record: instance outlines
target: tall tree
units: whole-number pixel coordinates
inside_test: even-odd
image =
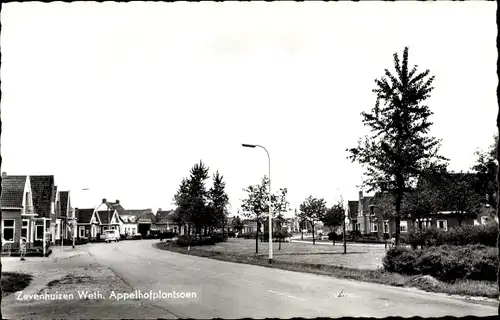
[[[313,246],[315,243],[315,224],[322,220],[327,210],[326,203],[323,198],[319,199],[309,196],[300,206],[301,216],[306,220],[311,223],[312,227],[313,239]]]
[[[497,211],[500,207],[500,169],[497,165],[496,177],[497,201],[496,205]],[[497,138],[496,149],[496,156],[497,164],[500,164],[500,142]],[[497,247],[498,257],[500,260],[500,223],[498,223],[498,232]],[[499,106],[499,111],[497,115],[497,136],[500,135],[500,104]],[[497,279],[498,288],[500,291],[500,265],[498,266]],[[500,96],[500,82],[497,87],[497,96]],[[498,308],[498,312],[500,315],[500,302]],[[497,215],[498,218],[498,212]]]
[[[287,212],[289,207],[289,203],[286,198],[287,194],[287,188],[280,188],[276,194],[272,195],[271,200],[273,211],[273,218],[276,223],[277,227],[279,243],[279,250],[281,250],[282,227],[286,219],[283,213]],[[267,233],[272,237],[272,233]]]
[[[348,158],[361,164],[366,169],[364,184],[369,187],[369,191],[389,191],[395,198],[396,246],[400,241],[400,217],[402,201],[405,193],[409,191],[424,168],[442,166],[445,158],[438,155],[440,140],[428,135],[431,125],[429,118],[433,113],[423,102],[428,99],[433,88],[432,84],[434,77],[429,77],[429,70],[419,73],[416,66],[410,69],[408,63],[408,47],[403,51],[403,60],[401,64],[398,54],[394,54],[395,76],[386,68],[384,77],[375,80],[376,87],[373,91],[377,97],[375,106],[369,113],[365,112],[361,113],[364,125],[371,129],[371,134],[358,142],[358,146],[347,150],[350,154]]]
[[[189,189],[190,185],[189,179],[183,178],[174,197],[174,202],[177,206],[175,211],[175,215],[171,218],[181,227],[188,225],[188,234],[192,233],[191,232],[191,225],[188,223],[191,221],[190,212],[190,193]]]
[[[343,203],[340,200],[339,202],[327,210],[324,216],[323,216],[321,220],[325,226],[329,228],[331,232],[335,232],[336,228],[342,226],[345,218],[345,211]],[[335,236],[333,236],[333,245],[335,245]]]
[[[269,180],[265,175],[259,185],[251,185],[242,190],[247,193],[247,198],[242,200],[242,204],[241,206],[244,211],[243,215],[248,218],[256,221],[257,226],[256,237],[256,253],[258,253],[258,248],[259,230],[264,220],[268,214],[269,210],[268,202],[269,192],[268,194],[269,186]]]
[[[498,134],[494,136],[494,143],[485,151],[475,151],[476,162],[472,168],[476,173],[477,181],[476,186],[476,190],[481,193],[481,195],[485,196],[485,203],[496,209],[497,207],[497,200],[498,196],[497,187],[496,176],[498,169],[498,162],[496,159],[495,149],[498,142]]]
[[[207,203],[208,193],[205,186],[205,180],[208,179],[208,172],[209,170],[200,159],[200,162],[194,165],[190,172],[191,174],[189,180],[189,216],[191,221],[194,225],[198,234],[200,234],[201,239],[202,228],[206,226],[208,209],[207,211]]]
[[[209,191],[210,206],[212,206],[214,215],[212,225],[216,227],[222,227],[223,231],[223,236],[225,231],[226,211],[227,206],[229,201],[229,197],[225,191],[225,183],[223,180],[223,176],[217,171],[213,176],[213,184]]]

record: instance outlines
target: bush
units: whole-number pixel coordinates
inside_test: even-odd
[[[446,231],[440,229],[432,228],[426,229],[422,231],[411,232],[408,236],[408,243],[414,248],[447,245],[461,246],[473,244],[478,244],[491,247],[496,247],[496,245],[498,234],[498,224],[496,222],[485,225],[479,225],[475,226],[469,225],[451,228],[450,230]]]
[[[329,232],[328,235],[328,240],[332,241],[336,240],[334,241],[343,241],[343,233],[338,234],[334,232]]]
[[[360,231],[358,230],[351,230],[353,231],[349,231],[348,235],[348,239],[354,241],[360,238],[362,238],[362,235]]]
[[[235,232],[231,231],[230,231],[227,233],[228,237],[234,238],[236,236]]]
[[[290,237],[290,235],[287,231],[279,232],[275,231],[277,232],[273,232],[273,241],[276,242],[280,241],[283,242],[286,238]],[[264,242],[268,242],[269,240],[269,235],[266,231],[266,233],[262,234],[259,235],[260,240]]]
[[[227,235],[223,235],[219,233],[215,233],[217,234],[213,234],[210,238],[214,243],[226,242],[228,238],[228,236]]]
[[[177,245],[182,247],[193,246],[214,245],[216,245],[214,241],[211,237],[199,239],[199,237],[197,236],[188,235],[179,236],[179,237],[177,241]]]
[[[256,232],[248,232],[250,233],[246,233],[238,234],[238,238],[251,239],[255,239],[256,237]]]
[[[160,233],[160,239],[171,239],[178,235],[177,233],[169,231],[170,232],[164,232]]]
[[[451,281],[461,279],[495,281],[497,276],[498,260],[497,252],[496,248],[487,247],[483,245],[474,244],[476,245],[458,246],[453,246],[447,245],[430,247],[422,249],[413,249],[402,247],[397,247],[389,249],[383,260],[384,270],[391,272],[395,272],[408,275],[430,275],[442,281]]]

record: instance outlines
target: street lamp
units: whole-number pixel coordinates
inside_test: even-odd
[[[267,154],[268,158],[269,180],[269,195],[268,199],[269,215],[269,246],[269,263],[272,263],[273,254],[272,237],[272,219],[271,198],[271,166],[270,157],[269,153],[265,147],[258,145],[246,144],[242,144],[243,148],[244,147],[252,148],[259,147],[265,150]]]

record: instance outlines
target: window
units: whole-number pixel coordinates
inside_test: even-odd
[[[22,222],[21,237],[23,237],[28,241],[29,241],[28,236],[28,228],[29,220],[25,219],[23,219]]]
[[[174,233],[177,233],[177,227],[174,227]]]
[[[85,228],[80,228],[80,235],[78,236],[83,237],[84,237],[85,233]]]
[[[408,228],[407,223],[407,221],[400,221],[400,232],[407,232]]]
[[[44,231],[43,229],[43,225],[37,225],[36,228],[36,238],[34,239],[39,240],[43,240],[43,235]]]
[[[438,229],[444,229],[442,230],[447,231],[447,220],[437,220],[437,225]]]
[[[3,220],[2,223],[2,231],[3,239],[7,242],[14,242],[15,234],[15,220]]]
[[[389,226],[388,221],[384,221],[384,233],[389,233]]]
[[[371,223],[371,231],[374,232],[378,232],[378,224],[376,223]]]

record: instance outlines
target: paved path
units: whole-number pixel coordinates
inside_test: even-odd
[[[242,264],[238,264],[174,253],[153,248],[154,239],[105,244],[95,244],[88,247],[90,253],[99,263],[110,267],[133,288],[145,292],[162,290],[164,292],[179,291],[196,292],[199,298],[192,300],[170,299],[146,300],[142,303],[159,307],[178,317],[203,318],[236,318],[249,317],[256,318],[275,317],[279,318],[302,317],[332,317],[351,316],[355,317],[418,316],[429,317],[474,315],[479,316],[497,315],[496,306],[478,304],[440,294],[429,293],[414,289],[400,288],[333,278],[329,277]]]

